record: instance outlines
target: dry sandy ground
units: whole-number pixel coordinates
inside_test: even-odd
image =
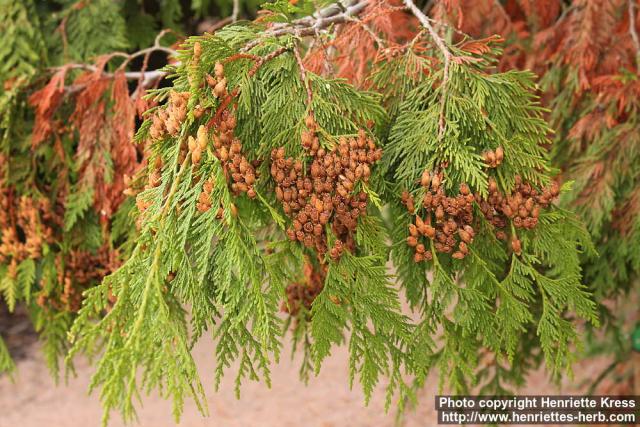
[[[298,364],[285,356],[280,364],[273,367],[273,382],[271,390],[261,384],[250,382],[243,387],[241,400],[236,400],[233,388],[233,378],[229,376],[217,394],[212,391],[213,342],[204,338],[195,351],[195,357],[208,389],[209,417],[203,418],[191,401],[187,403],[179,426],[279,426],[332,427],[347,426],[394,426],[394,413],[385,414],[382,389],[375,395],[368,407],[364,406],[361,392],[354,386],[354,391],[349,390],[347,382],[347,353],[345,348],[337,349],[324,366],[319,376],[311,380],[308,387],[298,381]],[[100,426],[101,409],[96,394],[88,396],[86,392],[92,370],[84,360],[78,363],[78,376],[65,385],[55,386],[38,352],[33,350],[33,356],[23,360],[18,365],[19,372],[13,385],[7,378],[0,378],[0,427],[81,427]],[[155,395],[143,399],[144,406],[139,411],[140,427],[175,426],[171,413],[171,405]],[[436,425],[433,401],[437,380],[435,376],[423,392],[420,406],[406,416],[402,425],[407,427]],[[532,377],[523,394],[569,393],[574,387],[558,390],[550,386],[541,372]],[[580,378],[594,378],[603,366],[601,362],[575,367]],[[109,426],[115,427],[124,425],[115,414]]]

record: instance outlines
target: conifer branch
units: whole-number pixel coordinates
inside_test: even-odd
[[[441,139],[444,135],[446,125],[444,117],[445,113],[446,93],[449,80],[449,76],[450,62],[453,56],[453,55],[447,46],[445,41],[440,37],[431,24],[429,19],[415,4],[412,0],[403,0],[405,4],[416,17],[428,32],[443,56],[443,78],[441,84],[441,88],[442,92],[440,101],[441,107],[439,122],[439,130],[438,139]]]
[[[167,54],[167,57],[177,57],[178,53],[177,51],[171,48],[160,45],[160,42],[163,36],[170,32],[169,30],[162,30],[156,37],[153,45],[130,54],[125,52],[114,52],[109,54],[109,59],[116,57],[120,57],[124,58],[124,62],[119,67],[124,67],[134,59],[139,57],[148,55],[154,52],[163,52]],[[67,64],[63,67],[80,68],[84,68],[90,71],[96,71],[96,67],[90,64]],[[54,70],[60,69],[62,67],[55,67]],[[134,75],[131,72],[130,75]]]
[[[38,151],[18,146],[31,112],[9,112],[10,127],[0,145],[19,164],[34,164],[29,173],[39,185],[73,189],[64,202],[60,234],[42,236],[61,259],[77,294],[76,307],[57,323],[43,317],[55,356],[67,352],[66,336],[72,339],[71,354],[101,355],[91,387],[100,390],[105,411],[120,410],[126,420],[135,415],[134,401],[139,391],[155,391],[172,400],[178,417],[186,396],[193,397],[202,412],[203,389],[189,349],[210,329],[216,342],[216,385],[234,360],[237,368],[236,391],[245,379],[269,379],[271,362],[278,360],[285,332],[294,324],[294,348],[304,346],[303,376],[318,369],[336,345],[349,345],[349,380],[360,379],[367,402],[383,375],[388,377],[386,403],[411,401],[432,367],[449,374],[449,389],[460,393],[473,379],[485,379],[484,360],[494,360],[496,390],[525,378],[521,366],[537,366],[544,358],[555,375],[573,361],[572,347],[580,343],[574,318],[597,322],[596,307],[582,282],[580,247],[593,254],[586,231],[576,218],[553,203],[561,190],[552,184],[548,128],[533,73],[497,68],[512,61],[492,45],[494,38],[451,41],[443,30],[464,34],[453,25],[430,17],[437,2],[409,0],[335,0],[299,19],[283,0],[272,9],[291,17],[276,23],[261,19],[225,28],[212,35],[188,37],[178,51],[159,45],[168,29],[157,35],[151,28],[175,26],[159,22],[135,36],[124,31],[131,20],[108,0],[94,0],[81,10],[93,13],[63,19],[59,58],[38,62],[49,45],[25,35],[0,55],[10,75],[38,85],[38,70],[49,83],[28,101],[36,110]],[[8,191],[0,176],[0,261],[0,290],[10,303],[30,302],[27,289],[63,288],[54,259],[44,258],[4,231],[13,202],[13,180]],[[594,103],[613,103],[608,92],[638,93],[637,78],[593,84]],[[75,284],[106,238],[115,249],[96,278]],[[113,203],[116,214],[99,216],[92,203],[111,197],[100,189],[107,176],[119,179],[108,192],[136,197]],[[624,69],[633,69],[634,42],[638,51],[636,24],[616,29],[625,42]],[[90,242],[72,243],[73,258],[88,259],[77,268],[52,244],[77,235]],[[227,0],[233,14],[216,22],[219,27],[251,15],[251,5]],[[600,138],[606,145],[631,133],[618,115],[619,122]],[[634,0],[616,3],[616,17],[634,17],[638,14]],[[637,123],[635,96],[625,96],[624,122]],[[421,310],[419,319],[402,316],[400,297]],[[511,17],[498,0],[494,4],[513,26],[541,11]],[[103,173],[93,191],[82,197],[86,175]],[[131,102],[166,77],[148,104]],[[167,56],[164,69],[147,69],[154,51]],[[561,17],[541,15],[546,30],[571,15],[566,7]],[[42,237],[19,215],[28,242]],[[55,135],[67,119],[75,103],[67,138]],[[69,159],[60,167],[46,160],[58,152]],[[388,268],[391,260],[404,294],[399,294]],[[465,30],[477,35],[476,21],[465,19]],[[65,82],[80,95],[63,99]],[[0,116],[17,104],[12,97],[4,108],[0,97]],[[0,371],[8,367],[0,339]],[[583,105],[576,108],[553,107],[573,116]],[[46,295],[46,304],[58,304],[62,297]],[[17,74],[12,64],[27,64],[29,68]],[[456,9],[461,16],[469,11],[464,1]],[[145,47],[135,53],[121,52],[129,46]],[[615,191],[614,198],[629,199],[628,193]],[[140,126],[141,108],[151,107]],[[26,18],[13,26],[20,29],[30,23]],[[16,10],[26,16],[27,10],[18,1]],[[136,127],[138,148],[130,141]]]
[[[371,37],[377,44],[380,48],[384,48],[386,44],[384,40],[380,37],[376,33],[368,24],[357,18],[352,16],[347,17],[347,21],[353,22],[362,27]]]
[[[145,86],[167,75],[168,73],[165,71],[158,69],[159,70],[139,71],[133,71],[124,73],[125,78],[129,80],[135,80],[142,79],[146,83],[142,85]],[[99,68],[91,64],[72,64],[67,67],[69,69],[79,69],[88,71],[93,72],[98,72]],[[105,77],[111,78],[115,77],[115,73],[107,72],[100,73]],[[73,88],[77,88],[77,85],[74,85]]]
[[[338,2],[321,9],[312,15],[293,21],[293,24],[305,27],[312,25],[315,25],[318,29],[327,27],[331,23],[337,23],[329,20],[332,19],[340,19],[340,17],[357,15],[362,12],[369,2],[369,0],[342,0]]]
[[[145,70],[146,65],[149,55],[154,52],[162,52],[166,53],[168,57],[177,57],[178,53],[176,50],[159,45],[160,40],[167,31],[161,31],[155,39],[154,45],[130,54],[123,52],[115,52],[109,55],[109,59],[116,57],[120,57],[124,58],[124,62],[118,67],[118,71],[124,69],[132,60],[141,56],[145,56],[144,66],[142,70],[138,71],[130,71],[124,72],[124,77],[128,80],[139,80],[138,88],[145,89],[166,76],[168,72],[160,69],[154,70]],[[100,72],[103,77],[108,78],[114,78],[117,73],[105,72],[94,64],[74,63],[50,69],[55,72],[63,68],[68,69],[85,70],[93,73]],[[64,87],[67,93],[74,93],[83,89],[85,85],[79,84]]]
[[[429,19],[415,4],[412,0],[403,0],[407,7],[427,30],[439,49],[442,53],[445,60],[445,66],[452,57],[453,56],[446,44],[446,42],[440,37],[431,24]]]
[[[297,47],[298,46],[294,46],[293,51],[295,58],[299,68],[302,82],[306,90],[307,98],[307,103],[310,108],[312,101],[312,95],[311,88],[308,81],[305,68],[299,51]]]
[[[359,15],[366,7],[369,3],[369,0],[364,0],[357,2],[353,0],[348,0],[344,2],[336,3],[318,11],[314,14],[301,19],[296,20],[290,23],[280,23],[273,25],[270,29],[263,32],[261,36],[250,42],[241,50],[245,52],[250,50],[262,42],[265,37],[278,37],[286,35],[293,35],[300,37],[315,35],[321,31],[333,25],[348,22],[351,17]]]

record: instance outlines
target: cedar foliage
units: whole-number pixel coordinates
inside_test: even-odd
[[[80,306],[83,291],[100,283],[103,277],[116,269],[128,251],[127,240],[136,233],[129,213],[136,205],[124,195],[125,181],[145,163],[143,150],[132,143],[137,118],[151,105],[140,97],[147,85],[158,82],[140,80],[137,93],[130,85],[132,77],[126,74],[132,62],[143,61],[137,68],[145,68],[156,48],[130,56],[115,51],[154,42],[158,29],[167,23],[157,10],[153,15],[126,2],[99,1],[21,2],[3,0],[0,4],[3,40],[0,56],[3,64],[0,73],[0,225],[0,289],[9,308],[13,309],[16,303],[26,303],[43,340],[46,359],[52,371],[57,374],[59,360],[68,350],[67,332]],[[5,351],[0,361],[3,371],[14,367]],[[174,32],[184,31],[175,14]],[[132,23],[145,19],[148,25],[140,27]],[[161,41],[176,39],[170,34],[164,34]],[[129,28],[136,28],[136,34],[129,34]]]
[[[359,381],[367,400],[382,378],[387,377],[387,407],[404,408],[436,367],[441,385],[461,394],[480,388],[484,393],[506,394],[524,382],[528,371],[544,363],[555,379],[569,370],[583,343],[577,328],[585,321],[597,328],[601,299],[631,290],[639,266],[637,240],[640,200],[634,168],[638,65],[626,1],[595,2],[454,0],[426,2],[427,17],[412,1],[272,2],[252,21],[222,20],[200,36],[195,22],[216,8],[233,14],[233,4],[198,0],[187,6],[171,0],[140,7],[130,1],[1,2],[0,13],[8,34],[0,52],[2,138],[0,145],[0,288],[9,307],[25,303],[33,314],[54,373],[63,354],[70,365],[78,353],[97,359],[91,389],[99,389],[106,420],[114,408],[127,420],[135,417],[134,399],[154,389],[173,401],[176,419],[189,396],[207,413],[204,389],[189,350],[200,339],[216,340],[216,386],[231,373],[239,395],[243,380],[269,381],[269,364],[280,359],[282,341],[290,337],[302,356],[301,379],[317,374],[335,345],[348,345],[350,382]],[[12,363],[0,341],[0,366],[10,370]],[[412,319],[401,313],[403,301],[416,313]],[[625,42],[611,49],[610,36]],[[255,5],[242,3],[242,11],[250,12]]]
[[[599,256],[587,255],[582,257],[586,283],[598,299],[615,299],[637,305],[638,295],[640,208],[638,196],[639,184],[636,164],[638,160],[638,70],[640,65],[639,16],[637,2],[628,0],[580,1],[563,2],[558,0],[533,1],[456,1],[435,4],[432,13],[455,24],[459,30],[479,38],[499,33],[511,43],[501,60],[501,69],[529,68],[538,73],[545,103],[550,108],[549,121],[555,131],[552,160],[562,171],[562,180],[574,182],[571,188],[562,198],[561,204],[577,212],[584,221],[592,237]],[[629,384],[633,371],[630,359],[632,325],[624,314],[614,312],[625,305],[610,306],[600,305],[598,309],[606,327],[604,340],[599,331],[590,331],[589,344],[593,352],[613,354],[614,362],[602,375],[618,367],[623,383]]]

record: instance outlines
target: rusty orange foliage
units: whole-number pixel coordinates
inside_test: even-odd
[[[48,84],[41,89],[33,93],[29,98],[29,104],[34,107],[35,115],[35,122],[32,137],[32,145],[34,148],[49,137],[56,129],[56,125],[53,121],[53,115],[61,104],[64,93],[64,85],[67,68],[63,67],[53,75]]]
[[[62,132],[77,140],[74,157],[79,169],[79,187],[94,190],[94,207],[100,215],[103,222],[107,222],[118,207],[124,200],[124,175],[133,175],[140,165],[137,150],[133,142],[136,115],[150,107],[149,102],[132,99],[127,80],[123,71],[119,71],[114,74],[107,74],[103,70],[110,56],[98,58],[95,71],[84,72],[77,76],[71,85],[65,89],[65,79],[68,73],[68,67],[64,67],[54,73],[48,83],[29,98],[29,102],[35,108],[36,118],[32,136],[32,144],[34,148],[48,140],[52,142],[55,152],[64,160],[64,153],[60,139]],[[55,116],[66,97],[67,101],[75,103],[73,112],[66,121]],[[67,122],[65,126],[61,125],[63,121]]]
[[[325,74],[329,72],[336,76],[347,79],[351,83],[361,86],[368,75],[371,65],[382,51],[411,40],[415,36],[418,27],[417,20],[400,8],[401,0],[376,1],[367,6],[363,14],[359,19],[347,24],[343,24],[337,31],[335,39],[326,44],[316,39],[316,45],[308,53],[305,59],[305,65],[310,71],[320,74]],[[388,44],[381,46],[381,40]]]

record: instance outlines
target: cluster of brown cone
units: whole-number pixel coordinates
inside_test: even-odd
[[[503,194],[499,189],[497,183],[492,177],[489,181],[488,196],[486,200],[476,195],[476,200],[481,211],[485,217],[497,230],[496,237],[501,240],[507,240],[507,233],[503,230],[510,221],[516,228],[532,229],[537,226],[541,209],[546,209],[559,194],[559,185],[555,182],[539,191],[530,184],[524,182],[520,176],[515,176],[515,189],[509,194]],[[522,247],[520,240],[514,235],[511,239],[511,245],[514,252],[520,255]]]
[[[419,215],[415,215],[415,222],[410,223],[407,244],[414,249],[414,261],[419,262],[433,259],[432,244],[436,252],[449,253],[455,259],[463,259],[469,252],[469,246],[473,241],[475,235],[474,222],[474,202],[486,219],[496,230],[496,237],[502,240],[507,240],[507,233],[503,230],[511,222],[516,228],[533,229],[537,225],[541,209],[547,208],[559,194],[559,185],[554,182],[548,187],[537,190],[529,183],[524,183],[521,177],[516,176],[514,189],[506,195],[499,190],[497,183],[492,177],[489,181],[488,197],[484,198],[477,194],[473,194],[466,183],[460,185],[458,195],[446,196],[442,184],[443,174],[425,170],[421,178],[421,186],[425,190],[421,205],[426,213],[424,218]],[[407,191],[402,194],[402,202],[413,216],[416,212],[416,201]],[[523,244],[514,232],[511,238],[511,249],[520,256]],[[426,237],[430,241],[426,246],[421,237]]]
[[[166,108],[159,108],[153,116],[151,125],[149,129],[149,134],[152,140],[159,140],[165,137],[166,135],[175,136],[179,133],[181,126],[187,115],[187,103],[190,96],[189,92],[182,92],[170,91],[169,98]]]
[[[352,194],[357,182],[368,182],[371,171],[371,166],[381,158],[382,153],[362,129],[356,138],[341,138],[336,146],[330,151],[320,147],[317,135],[317,125],[311,114],[306,119],[307,130],[302,135],[302,145],[313,157],[307,168],[301,161],[285,157],[284,148],[274,149],[271,155],[271,175],[276,183],[276,197],[282,204],[284,212],[293,219],[292,226],[286,231],[291,240],[302,242],[305,246],[315,249],[321,259],[328,251],[331,258],[335,260],[340,258],[345,248],[354,250],[354,235],[359,217],[366,214],[368,195],[363,192]],[[334,245],[329,251],[327,244],[326,226],[330,226],[336,238]]]
[[[433,242],[433,247],[437,252],[452,253],[452,258],[463,259],[469,252],[468,244],[472,243],[475,232],[472,226],[474,197],[466,184],[460,185],[459,193],[454,196],[447,196],[442,185],[443,174],[425,170],[422,175],[420,185],[425,191],[421,203],[422,207],[426,213],[424,219],[416,214],[415,223],[409,225],[409,236],[406,242],[415,250],[414,261],[419,262],[432,259],[433,255],[429,244],[429,248],[420,242],[420,237],[424,236]],[[415,203],[411,195],[406,192],[402,196],[404,205],[415,210]]]

